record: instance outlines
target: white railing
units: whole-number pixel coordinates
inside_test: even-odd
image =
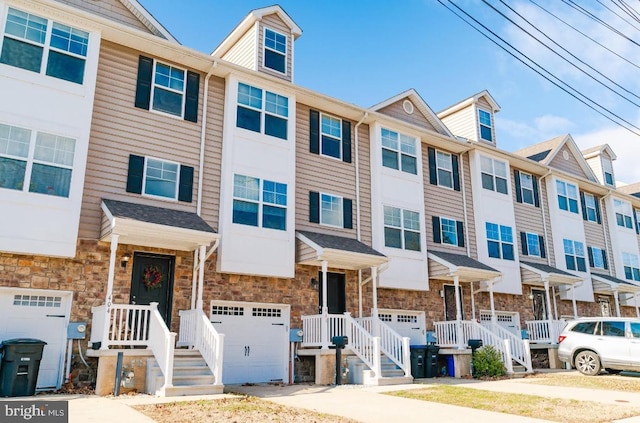
[[[566,325],[566,320],[535,320],[533,321],[526,321],[527,329],[530,342],[535,343],[541,343],[558,344],[558,337]]]
[[[197,349],[200,353],[214,376],[215,381],[214,385],[222,385],[223,352],[224,344],[224,334],[218,333],[211,322],[203,311],[199,309],[183,310],[179,312],[180,317],[179,346],[186,346]]]
[[[151,312],[149,319],[149,334],[148,345],[157,361],[160,369],[164,377],[164,383],[161,389],[161,393],[167,388],[173,386],[172,380],[173,376],[174,351],[175,347],[176,333],[170,332],[158,310],[158,303],[150,303]]]
[[[533,372],[529,342],[515,335],[509,330],[497,324],[490,324],[490,326],[482,325],[502,339],[508,339],[510,342],[510,351],[513,360],[525,367],[527,373],[531,373]]]
[[[374,336],[380,337],[380,348],[381,352],[402,369],[406,376],[411,376],[410,349],[410,338],[401,336],[388,325],[378,318],[371,317],[355,319],[367,332]]]
[[[319,347],[323,346],[322,326],[321,323],[323,315],[312,315],[310,316],[302,316],[303,332],[303,340],[300,346],[307,347]]]
[[[151,312],[151,307],[147,305],[113,304],[108,317],[106,314],[106,305],[95,307],[92,308],[92,329],[91,340],[92,344],[99,342],[101,345],[100,349],[107,349],[111,346],[119,346],[123,347],[140,346],[147,347],[149,340],[149,320]]]
[[[374,373],[374,377],[378,379],[381,375],[380,348],[380,338],[373,336],[369,333],[347,312],[343,318],[345,330],[344,334],[348,336],[348,348],[356,354]]]
[[[462,321],[443,321],[441,322],[434,322],[435,335],[439,346],[445,348],[459,347],[462,348],[466,347],[466,342],[463,340],[458,341],[458,334]]]

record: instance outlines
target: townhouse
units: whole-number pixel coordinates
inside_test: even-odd
[[[347,335],[351,380],[372,384],[410,381],[409,344],[425,344],[428,331],[434,331],[442,353],[455,359],[458,376],[468,367],[470,336],[502,349],[509,370],[515,362],[531,372],[530,345],[521,337],[521,329],[552,358],[557,335],[566,318],[603,314],[637,316],[640,285],[638,218],[640,203],[635,184],[616,188],[613,166],[615,155],[607,145],[581,152],[568,134],[512,154],[498,148],[494,121],[500,106],[485,90],[436,114],[414,89],[365,109],[295,85],[294,43],[303,32],[279,5],[253,10],[210,55],[184,48],[136,0],[111,0],[107,2],[1,0],[0,5],[0,83],[6,95],[0,99],[0,213],[0,339],[31,337],[46,340],[37,389],[56,389],[71,376],[72,383],[84,374],[103,395],[113,387],[116,351],[125,351],[124,369],[136,376],[130,388],[166,395],[221,392],[224,383],[307,380],[331,384],[335,367],[332,336]],[[82,322],[87,336],[67,333]]]

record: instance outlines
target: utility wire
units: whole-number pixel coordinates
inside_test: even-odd
[[[632,62],[625,57],[612,50],[606,46],[583,32],[570,24],[539,4],[534,0],[528,0],[542,10],[557,20],[561,22],[583,36],[616,56],[621,59],[625,61],[629,64],[639,69],[640,69],[640,66]]]
[[[633,7],[629,5],[623,0],[612,0],[612,4],[613,3],[624,12],[637,22],[639,22],[640,24],[640,20],[638,16],[638,12]]]
[[[591,19],[625,39],[636,45],[640,47],[640,44],[635,41],[599,18],[592,13],[581,6],[576,4],[573,0],[561,0],[566,4]]]
[[[584,100],[568,90],[537,69],[536,69],[485,33],[447,5],[443,0],[438,0],[438,2],[470,26],[490,41],[502,49],[507,53],[560,89],[613,123],[627,130],[635,135],[640,135],[640,128],[590,99],[547,71],[538,64],[474,18],[451,0],[447,1],[480,26],[538,67],[562,83],[578,94],[607,112],[610,116],[598,109],[593,105]],[[620,122],[623,122],[630,126],[625,126]],[[612,116],[620,120],[617,122]],[[636,128],[637,132],[630,128]]]
[[[628,21],[625,17],[620,15],[602,2],[601,0],[596,0],[597,2],[616,16],[635,29],[639,31],[640,31],[640,29],[636,27],[633,23]],[[630,13],[621,6],[617,4],[614,0],[612,0],[612,3],[622,10],[622,12],[627,14],[631,16],[634,20],[638,19],[634,16],[630,15]]]
[[[511,19],[485,0],[481,1],[506,19],[522,31],[553,53],[578,70],[583,73],[596,82],[619,96],[635,106],[640,107],[640,104],[636,103],[604,83],[559,53]],[[626,92],[639,99],[640,97],[617,83],[575,55],[548,36],[528,20],[510,6],[503,0],[498,0],[506,7],[559,48],[584,65],[608,81]]]

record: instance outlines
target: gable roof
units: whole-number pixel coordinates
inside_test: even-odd
[[[222,57],[246,32],[255,22],[260,20],[265,16],[275,13],[290,29],[295,41],[302,33],[302,30],[279,5],[275,5],[252,10],[231,32],[211,54],[212,55],[218,57]]]
[[[427,254],[429,260],[433,261],[444,267],[445,273],[430,270],[430,278],[447,280],[451,280],[453,277],[457,276],[461,282],[486,281],[499,278],[502,276],[501,272],[466,255],[439,251],[430,250]]]
[[[588,159],[596,156],[601,155],[606,152],[612,160],[616,160],[617,157],[611,148],[608,144],[601,144],[603,145],[596,146],[583,150],[582,149],[582,154],[585,159]]]
[[[296,231],[296,238],[301,242],[313,250],[313,257],[308,257],[297,262],[303,264],[320,266],[323,261],[327,261],[330,267],[355,270],[360,269],[379,266],[389,261],[386,256],[363,243],[353,238],[308,231]]]
[[[582,278],[560,269],[541,263],[525,261],[520,260],[520,266],[521,270],[532,272],[540,277],[540,284],[546,279],[552,285],[558,285],[567,284],[574,285],[582,282]]]
[[[369,109],[376,112],[388,106],[408,98],[418,109],[440,134],[447,135],[453,137],[453,135],[449,130],[442,122],[434,112],[417,92],[415,89],[411,88],[371,107]]]
[[[174,43],[180,44],[176,38],[158,21],[136,0],[118,0],[137,17],[143,25],[147,27],[153,34],[160,36]]]
[[[464,108],[470,105],[478,102],[480,98],[484,98],[491,106],[494,113],[498,112],[500,111],[500,107],[493,97],[490,94],[487,90],[484,90],[470,97],[452,105],[444,109],[437,113],[437,116],[441,118]]]
[[[617,191],[626,194],[634,196],[640,198],[640,182],[635,182],[635,183],[623,185],[618,185],[616,188]]]
[[[549,167],[550,164],[565,145],[569,149],[580,167],[588,179],[594,182],[598,181],[593,171],[586,161],[585,158],[570,134],[565,134],[537,144],[515,151],[514,154],[520,155],[540,163]]]

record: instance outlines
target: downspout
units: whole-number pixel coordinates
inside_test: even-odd
[[[607,260],[609,263],[609,272],[610,276],[615,276],[613,271],[614,267],[614,263],[609,261],[609,253],[612,253],[608,240],[608,232],[605,226],[604,218],[606,214],[606,206],[605,201],[612,193],[611,189],[610,191],[598,201],[601,203],[600,212],[601,210],[601,220],[603,235],[605,243],[605,247],[607,252]],[[607,221],[608,224],[608,218]]]
[[[540,182],[539,187],[540,191],[539,196],[540,202],[540,206],[542,210],[543,226],[544,235],[547,239],[547,245],[549,245],[550,238],[548,237],[547,224],[544,201],[544,195],[542,195],[542,184],[545,178],[550,175],[551,171],[549,171],[540,178]],[[550,252],[545,255],[547,255],[547,264],[551,267],[551,256]],[[546,191],[548,196],[548,190],[544,190]]]

